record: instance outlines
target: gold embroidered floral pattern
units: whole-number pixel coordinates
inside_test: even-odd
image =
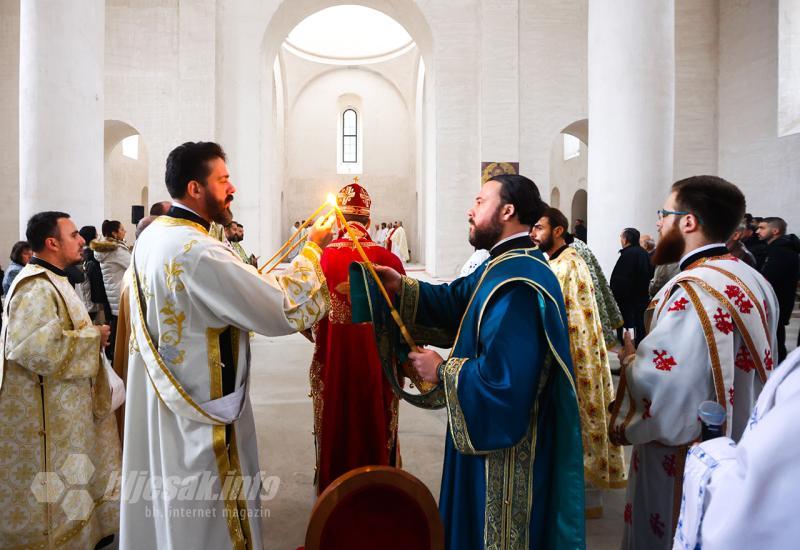
[[[341,297],[342,296],[334,291],[331,295],[331,305],[328,317],[330,322],[334,324],[350,324],[352,321],[352,316],[351,307],[349,301]]]
[[[151,284],[150,286],[149,281],[148,282],[145,274],[140,274],[140,287],[144,300],[147,301],[152,300],[154,296],[151,289]]]
[[[399,400],[396,396],[392,398],[390,406],[391,418],[389,426],[389,439],[387,443],[387,448],[391,451],[395,447],[397,436],[399,413]]]
[[[194,245],[198,243],[199,241],[198,242],[195,238],[184,244],[183,251],[184,254],[190,252]]]
[[[131,332],[129,339],[129,355],[134,355],[135,353],[139,353],[140,350],[137,342],[135,337],[135,333]]]
[[[92,548],[100,538],[117,530],[119,502],[104,501],[107,486],[111,487],[110,498],[114,498],[119,490],[112,481],[112,471],[119,471],[120,453],[115,416],[96,417],[95,412],[104,406],[105,395],[100,394],[99,334],[91,324],[79,298],[65,279],[42,271],[38,266],[29,265],[19,274],[7,303],[6,361],[0,405],[0,506],[5,512],[0,519],[0,539],[4,548],[53,547]],[[90,454],[95,473],[84,487],[94,502],[90,521],[72,521],[59,505],[45,506],[37,501],[31,488],[38,472],[59,472],[68,458],[77,454]]]
[[[626,486],[624,459],[621,447],[612,444],[608,437],[609,405],[614,400],[614,394],[602,326],[590,271],[587,264],[573,248],[568,248],[550,263],[564,294],[569,328],[570,352],[573,361],[581,425],[584,454],[584,472],[586,480],[598,488],[617,488]]]
[[[312,397],[314,412],[313,411],[314,429],[314,433],[318,440],[321,434],[321,427],[323,404],[323,393],[324,385],[321,374],[323,366],[321,362],[314,360],[311,365],[309,373],[310,391],[309,397]]]
[[[165,274],[165,283],[168,289],[173,292],[181,292],[185,290],[185,286],[179,277],[184,273],[182,264],[173,259],[164,264]]]
[[[319,248],[311,243],[307,243],[300,254],[293,260],[287,273],[275,278],[283,290],[289,306],[284,312],[290,326],[297,331],[301,331],[311,328],[325,316],[329,309],[331,300],[325,277],[319,263],[321,252]]]
[[[174,302],[169,298],[165,298],[165,304],[159,312],[164,315],[162,323],[168,327],[161,335],[160,341],[169,345],[176,346],[180,344],[182,340],[185,321],[185,315],[182,311],[176,310]]]

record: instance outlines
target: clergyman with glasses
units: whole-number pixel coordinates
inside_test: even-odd
[[[678,262],[680,271],[655,295],[650,331],[635,351],[629,336],[619,354],[621,365],[620,381],[610,423],[610,440],[616,444],[633,445],[625,509],[623,549],[645,548],[657,550],[671,548],[681,501],[681,485],[684,469],[702,460],[687,449],[702,435],[697,406],[707,400],[715,401],[726,410],[725,434],[738,442],[769,372],[776,364],[776,341],[777,299],[768,282],[757,271],[730,255],[725,245],[745,213],[745,197],[735,185],[715,176],[697,176],[676,182],[659,213],[658,230],[660,238],[652,260],[657,266]],[[713,459],[714,449],[706,446],[703,460]]]

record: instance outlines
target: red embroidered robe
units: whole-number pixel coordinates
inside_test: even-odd
[[[352,469],[367,465],[399,465],[399,451],[397,437],[398,402],[383,374],[371,324],[352,324],[348,274],[350,263],[362,260],[348,235],[341,235],[324,250],[321,262],[331,296],[331,306],[328,316],[317,324],[315,338],[315,352],[310,371],[310,382],[314,413],[314,430],[317,459],[315,482],[319,494],[336,478]],[[399,258],[370,239],[366,228],[356,223],[350,223],[367,255],[373,263],[388,266],[403,274],[404,270]]]
[[[666,550],[673,547],[672,538],[680,506],[684,463],[687,446],[700,437],[701,427],[697,410],[701,401],[714,400],[727,409],[726,434],[738,442],[773,364],[778,304],[772,287],[758,272],[732,256],[726,255],[700,260],[671,279],[657,295],[650,331],[639,346],[633,363],[622,367],[617,395],[610,425],[610,434],[615,442],[633,445],[624,519],[623,550]]]

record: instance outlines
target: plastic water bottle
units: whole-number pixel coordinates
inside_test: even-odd
[[[698,408],[698,414],[701,420],[702,426],[701,437],[702,441],[724,436],[723,426],[726,420],[727,416],[725,408],[715,401],[703,401]]]

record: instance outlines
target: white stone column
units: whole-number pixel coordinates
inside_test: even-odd
[[[634,227],[643,233],[655,233],[656,214],[669,190],[673,174],[674,106],[675,101],[674,0],[590,0],[588,32],[589,155],[588,166],[588,241],[608,276],[616,262],[620,232],[626,227]]]
[[[262,178],[261,165],[262,141],[267,140],[260,127],[261,109],[270,109],[272,104],[262,104],[261,83],[263,64],[268,65],[270,77],[274,59],[266,60],[261,58],[259,44],[263,22],[257,12],[255,3],[236,0],[219,0],[216,4],[216,115],[215,119],[216,139],[226,151],[231,179],[238,190],[231,208],[235,219],[245,225],[245,249],[267,259],[279,245],[280,189],[275,192],[271,186],[275,181],[270,170],[279,159],[272,159],[272,148],[267,149],[270,158]]]
[[[519,17],[519,0],[494,0],[482,2],[480,8],[481,24],[480,87],[481,162],[519,162],[520,91],[519,86],[519,30],[516,22]]]
[[[89,224],[99,226],[103,220],[103,75],[105,28],[105,0],[22,0],[20,8],[20,167],[20,226],[22,235],[30,215],[43,210],[60,210],[70,214],[78,226]]]

